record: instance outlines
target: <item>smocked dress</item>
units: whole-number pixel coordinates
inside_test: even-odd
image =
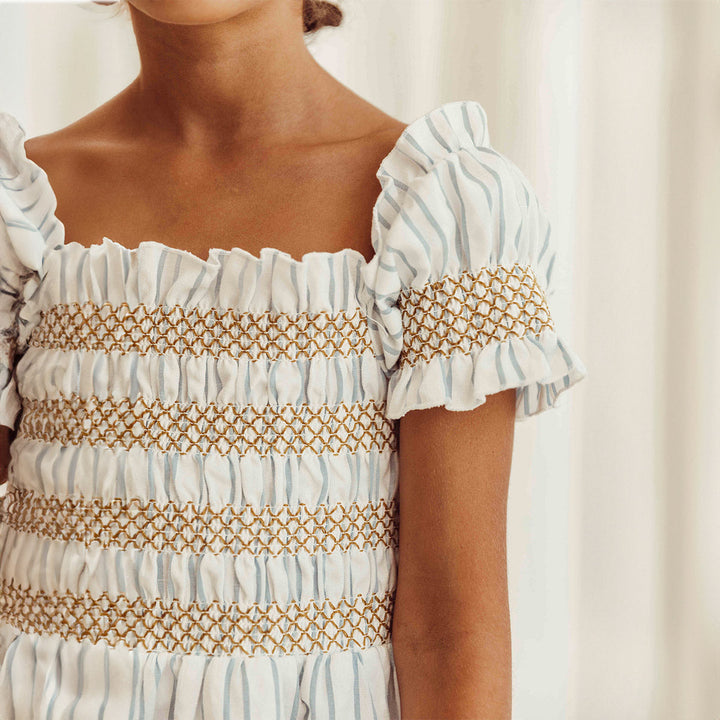
[[[10,113],[0,113],[0,421],[15,430],[6,493],[0,506],[0,716],[3,720],[236,719],[382,720],[401,716],[390,633],[398,557],[398,418],[411,409],[444,406],[457,412],[479,406],[490,393],[516,387],[516,417],[520,421],[556,405],[560,395],[587,374],[580,359],[560,336],[548,306],[559,270],[550,225],[528,180],[514,164],[491,147],[485,112],[478,102],[448,102],[410,123],[376,172],[381,188],[372,216],[373,258],[368,262],[357,250],[306,253],[300,258],[266,247],[256,256],[240,248],[211,250],[208,259],[152,240],[130,249],[107,237],[88,248],[66,238],[46,172],[25,156],[23,127]]]

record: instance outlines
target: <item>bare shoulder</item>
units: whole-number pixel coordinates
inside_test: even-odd
[[[371,105],[372,109],[365,122],[366,131],[354,140],[344,141],[346,145],[354,146],[357,151],[354,155],[356,159],[356,167],[363,168],[368,178],[373,177],[383,159],[391,152],[408,124],[389,115],[378,108]],[[375,181],[371,181],[372,190],[377,190]]]
[[[85,176],[98,169],[103,157],[108,157],[114,146],[119,150],[118,136],[112,124],[113,113],[104,105],[69,124],[54,131],[25,139],[25,151],[28,158],[47,171],[55,183],[62,184],[80,176]]]
[[[397,142],[400,136],[409,124],[394,119],[392,124],[379,132],[377,139],[379,145],[387,151],[389,151]]]
[[[29,159],[44,168],[49,164],[55,165],[56,161],[76,156],[66,151],[71,147],[71,142],[63,130],[59,130],[45,134],[39,135],[26,139],[24,144],[26,155]]]
[[[376,145],[380,151],[392,146],[405,128],[407,124],[375,105],[346,86],[338,83],[332,104],[334,108],[333,112],[334,118],[331,122],[331,126],[344,128],[345,142],[352,142],[353,136],[360,143],[368,142]]]
[[[378,146],[378,151],[387,153],[394,145],[408,124],[390,115],[376,106],[367,103],[368,107],[366,111],[367,115],[367,126],[372,128],[366,137]]]

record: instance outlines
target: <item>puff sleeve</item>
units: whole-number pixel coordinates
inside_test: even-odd
[[[511,161],[491,147],[485,111],[479,103],[470,100],[447,103],[410,124],[376,173],[383,189],[373,211],[372,241],[375,254],[364,270],[371,298],[371,326],[376,330],[389,375],[385,415],[396,419],[412,409],[442,406],[452,410],[469,410],[483,403],[487,395],[516,387],[516,419],[520,421],[556,405],[559,395],[587,375],[582,361],[562,338],[552,316],[549,300],[555,288],[558,263],[550,223],[529,181]]]
[[[44,171],[27,158],[24,147],[25,131],[16,118],[7,112],[0,112],[0,424],[14,428],[21,406],[15,369],[18,361],[25,350],[30,330],[38,312],[29,301],[38,288],[43,270],[43,258],[47,249],[56,243],[62,228],[54,213],[56,201]]]

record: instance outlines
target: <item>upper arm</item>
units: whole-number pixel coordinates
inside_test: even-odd
[[[439,407],[408,411],[399,422],[399,566],[393,632],[394,642],[439,644],[456,642],[459,637],[489,632],[507,633],[506,515],[508,488],[513,446],[517,391],[511,389],[490,395],[483,404],[472,410],[456,412]]]

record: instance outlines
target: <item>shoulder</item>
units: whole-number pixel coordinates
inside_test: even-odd
[[[29,169],[25,155],[24,144],[26,136],[26,132],[24,127],[17,117],[6,111],[0,111],[0,171],[3,184],[7,184],[10,180],[16,180]]]
[[[24,275],[31,271],[41,271],[46,250],[59,244],[64,230],[55,215],[56,200],[45,170],[28,157],[26,146],[26,130],[21,121],[8,111],[0,111],[0,247],[2,251],[2,263],[4,271]]]
[[[68,147],[73,144],[76,133],[67,128],[29,138],[24,125],[17,117],[6,111],[0,111],[0,166],[3,172],[3,178],[7,180],[11,178],[17,181],[22,178],[28,172],[32,175],[43,168],[47,160],[55,160],[64,156]]]
[[[466,191],[484,194],[491,203],[490,192],[499,195],[506,191],[511,192],[526,204],[530,203],[535,192],[527,177],[511,159],[492,145],[487,114],[481,103],[475,100],[454,100],[432,109],[409,123],[377,172],[383,187],[396,188],[401,192],[412,186],[434,187],[434,192],[441,194],[440,190],[464,187]]]
[[[46,181],[54,188],[68,186],[72,187],[75,181],[80,177],[90,176],[102,161],[103,153],[98,151],[110,142],[111,132],[92,119],[92,113],[68,125],[43,134],[23,138],[23,152],[26,162],[45,176],[49,176]]]
[[[366,271],[374,288],[381,287],[387,292],[421,286],[449,275],[457,277],[464,272],[479,272],[483,267],[499,265],[533,264],[542,274],[553,268],[547,264],[553,259],[548,244],[550,224],[532,184],[512,160],[492,147],[486,111],[478,101],[456,100],[432,109],[409,124],[379,168],[378,175],[383,191],[376,205],[373,221],[374,264]]]
[[[487,118],[487,114],[479,102],[472,100],[458,100],[445,103],[434,108],[411,121],[404,129],[391,153],[387,156],[380,169],[380,174],[387,179],[407,182],[420,175],[431,172],[436,163],[444,161],[459,153],[468,152],[476,153],[491,150]]]

